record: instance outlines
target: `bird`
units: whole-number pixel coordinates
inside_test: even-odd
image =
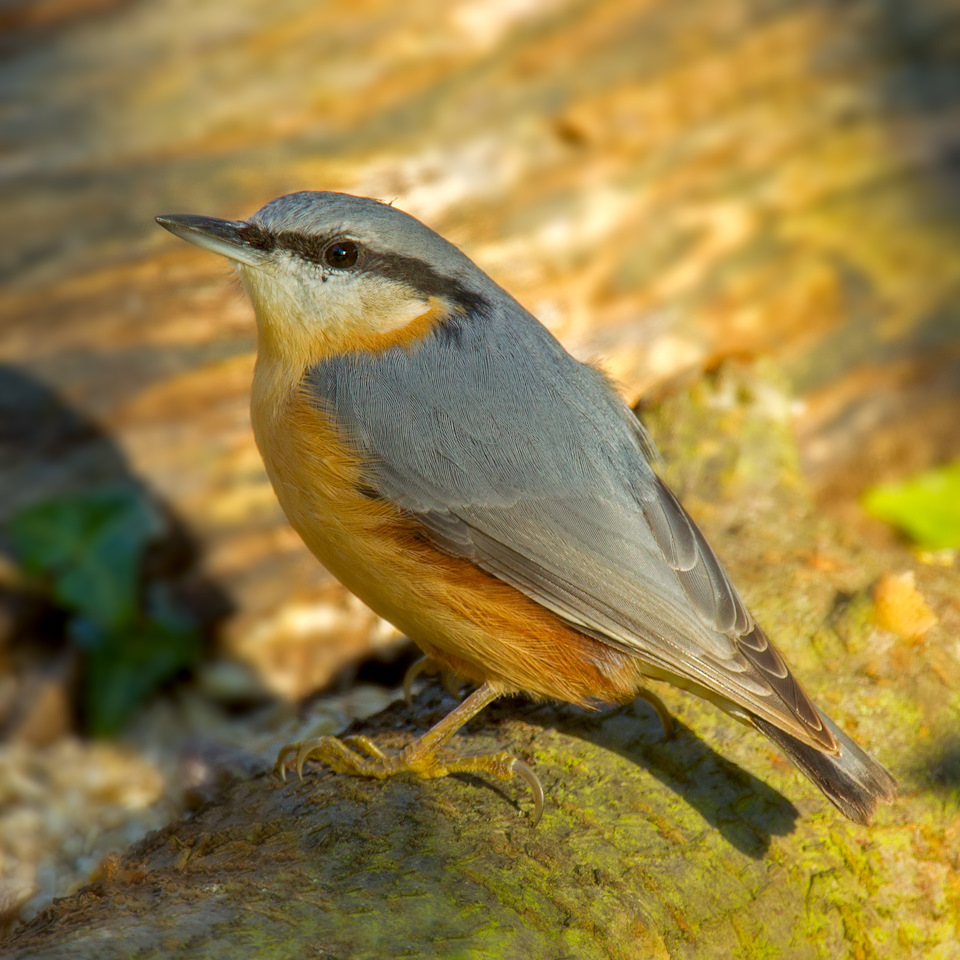
[[[319,759],[338,772],[381,779],[404,772],[428,779],[462,771],[525,780],[533,791],[535,824],[543,811],[544,791],[533,769],[509,753],[461,756],[449,744],[456,731],[498,697],[515,694],[585,706],[648,699],[669,729],[669,714],[648,683],[661,680],[699,696],[769,738],[849,819],[864,824],[897,793],[896,779],[814,704],[743,601],[704,535],[654,468],[657,453],[642,424],[601,370],[575,360],[540,322],[454,245],[401,209],[375,199],[325,191],[301,191],[272,200],[246,221],[180,214],[155,218],[168,232],[234,262],[256,314],[257,354],[251,394],[251,418],[255,439],[282,510],[310,550],[348,589],[417,644],[425,656],[418,666],[447,671],[476,688],[438,723],[397,753],[387,753],[366,736],[316,738],[281,749],[277,768]]]

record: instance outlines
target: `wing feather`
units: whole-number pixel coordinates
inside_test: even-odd
[[[415,518],[442,551],[469,560],[518,589],[575,626],[649,665],[653,671],[700,685],[813,746],[835,752],[838,743],[749,612],[697,526],[647,462],[653,450],[640,424],[599,374],[571,359],[536,321],[516,324],[518,305],[510,301],[510,323],[499,309],[482,318],[436,334],[415,351],[394,350],[363,358],[335,357],[312,370],[305,384],[325,410],[334,410],[344,430],[369,460],[371,489]]]

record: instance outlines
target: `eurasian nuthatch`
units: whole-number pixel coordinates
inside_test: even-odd
[[[289,520],[319,560],[370,607],[414,640],[435,664],[479,685],[456,709],[398,755],[387,755],[367,738],[323,738],[286,748],[278,760],[319,758],[338,771],[382,778],[405,770],[430,778],[458,771],[482,771],[504,780],[521,774],[534,789],[539,817],[543,792],[531,769],[507,754],[457,758],[439,750],[453,733],[499,695],[517,693],[581,704],[648,698],[668,723],[662,703],[642,685],[663,679],[709,700],[773,740],[845,815],[861,823],[896,792],[896,781],[814,705],[747,609],[704,536],[650,465],[652,446],[638,420],[599,372],[573,359],[539,322],[456,248],[414,218],[383,202],[328,192],[303,192],[276,199],[245,222],[181,215],[156,218],[166,230],[235,261],[256,310],[258,349],[252,396],[252,426],[273,487]]]

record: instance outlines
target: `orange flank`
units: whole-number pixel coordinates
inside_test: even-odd
[[[447,556],[431,544],[417,524],[390,504],[363,494],[363,462],[341,437],[334,422],[298,384],[283,401],[274,394],[271,402],[253,404],[254,431],[269,475],[286,515],[317,558],[368,606],[410,636],[430,657],[468,681],[493,683],[503,693],[520,692],[582,704],[592,701],[625,702],[635,698],[640,675],[636,661],[567,626],[549,611],[510,586],[462,559]]]

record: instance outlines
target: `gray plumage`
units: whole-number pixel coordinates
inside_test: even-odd
[[[896,785],[889,774],[816,709],[753,619],[700,531],[650,466],[651,446],[641,425],[601,374],[571,358],[547,330],[455,247],[410,216],[376,201],[328,193],[301,193],[272,202],[252,218],[248,243],[280,242],[309,259],[312,242],[343,235],[359,242],[364,253],[356,268],[400,280],[427,294],[447,297],[460,311],[413,347],[335,356],[309,370],[305,381],[318,406],[331,413],[368,462],[364,480],[372,495],[387,500],[418,521],[440,550],[475,563],[622,655],[637,658],[651,676],[670,679],[719,703],[768,734],[848,816],[864,822],[880,800],[892,798]]]
[[[772,676],[758,667],[737,641],[755,626],[710,548],[646,461],[641,425],[597,372],[571,359],[541,325],[512,302],[462,319],[431,336],[413,350],[394,349],[374,356],[340,355],[314,368],[307,377],[310,388],[370,462],[365,480],[377,493],[420,521],[443,551],[473,561],[581,628],[647,663],[725,694],[730,700],[782,725],[785,705],[794,734],[807,740],[821,732],[812,706],[802,719],[793,717],[804,698],[790,682],[781,698],[772,684],[792,678],[778,663]]]

